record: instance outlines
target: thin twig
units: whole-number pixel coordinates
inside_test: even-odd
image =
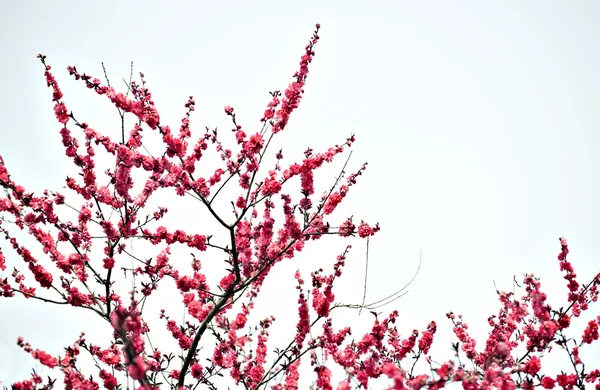
[[[360,315],[364,306],[366,298],[367,288],[368,267],[368,263],[369,259],[368,254],[369,256],[369,241],[370,237],[368,235],[367,240],[366,256],[365,265],[365,272],[364,281],[363,292],[363,296],[361,304],[361,307],[359,311],[359,315]]]
[[[393,302],[406,294],[409,291],[404,291],[416,278],[420,270],[422,262],[422,251],[420,251],[420,257],[418,267],[415,273],[410,281],[401,288],[393,293],[384,298],[378,300],[374,302],[367,304],[343,304],[339,303],[334,305],[334,307],[342,307],[356,309],[363,309],[373,310],[389,304]]]

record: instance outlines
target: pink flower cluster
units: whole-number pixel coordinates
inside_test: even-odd
[[[304,92],[303,88],[308,74],[308,66],[312,61],[315,54],[313,50],[314,45],[318,42],[319,38],[318,32],[320,28],[320,24],[316,24],[316,29],[310,42],[305,49],[305,53],[302,57],[300,63],[300,68],[293,76],[296,80],[285,90],[283,99],[280,101],[281,92],[277,91],[272,94],[273,99],[269,104],[262,119],[264,121],[271,120],[273,125],[273,133],[276,133],[284,129],[288,122],[291,114],[299,105],[302,95]],[[278,110],[277,108],[281,102],[281,106]]]
[[[129,312],[120,305],[110,314],[111,324],[118,335],[125,343],[125,362],[129,376],[133,379],[144,383],[147,369],[146,363],[142,355],[144,351],[144,341],[142,337],[142,325],[140,315],[138,311]]]

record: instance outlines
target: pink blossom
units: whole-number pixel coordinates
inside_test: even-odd
[[[373,236],[376,232],[380,230],[378,223],[375,227],[370,227],[367,223],[363,222],[362,221],[358,228],[358,233],[359,237],[364,238],[369,236]]]
[[[203,371],[203,367],[199,364],[198,363],[194,363],[191,367],[191,371],[192,375],[195,379],[200,379],[202,376]]]
[[[599,328],[598,324],[600,321],[600,315],[598,318],[593,320],[589,321],[587,326],[584,331],[582,338],[583,343],[591,344],[593,341],[598,340],[599,336]]]
[[[419,349],[423,351],[424,354],[427,354],[432,344],[434,335],[436,331],[437,327],[435,322],[433,321],[428,325],[427,329],[422,335],[418,342]]]
[[[541,363],[538,357],[536,356],[532,356],[527,362],[524,367],[523,372],[527,373],[528,374],[533,375],[539,372],[541,368]]]
[[[132,379],[137,380],[141,380],[145,377],[146,369],[146,365],[142,357],[141,356],[137,356],[134,360],[132,364],[129,365],[128,369],[128,373],[131,377]]]
[[[43,351],[42,350],[36,349],[36,350],[32,352],[32,356],[36,359],[40,361],[41,364],[50,368],[54,368],[55,367],[59,364],[58,359]]]
[[[555,386],[555,381],[553,378],[546,376],[542,379],[541,384],[544,389],[553,389]]]

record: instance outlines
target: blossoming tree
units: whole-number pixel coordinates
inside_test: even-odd
[[[297,313],[295,337],[281,348],[269,345],[269,329],[274,319],[270,316],[250,325],[249,319],[265,282],[277,272],[278,263],[288,261],[313,241],[333,236],[370,238],[380,227],[348,218],[332,219],[334,212],[366,168],[366,164],[350,175],[343,170],[324,192],[316,193],[314,173],[349,149],[355,140],[353,136],[321,153],[307,149],[301,162],[285,165],[282,151],[271,153],[270,144],[285,127],[302,97],[320,26],[316,27],[291,83],[284,92],[274,91],[261,120],[261,130],[247,132],[237,121],[233,107],[224,107],[233,124],[234,144],[228,146],[214,129],[193,138],[189,119],[196,106],[192,96],[185,104],[186,113],[177,132],[162,122],[141,73],[141,84],[131,80],[125,92],[68,66],[69,74],[99,95],[106,97],[118,110],[122,123],[119,141],[97,131],[70,112],[45,56],[40,55],[66,154],[80,172],[80,180],[69,176],[66,181],[71,196],[48,190],[39,195],[28,191],[14,180],[0,156],[0,183],[6,194],[0,198],[0,230],[9,246],[0,251],[0,270],[5,271],[7,251],[23,259],[36,284],[30,284],[19,268],[0,278],[0,297],[22,296],[52,304],[65,304],[92,311],[113,327],[105,345],[93,345],[82,335],[60,356],[54,356],[19,338],[18,345],[62,378],[66,389],[125,388],[133,380],[138,388],[220,388],[224,376],[231,386],[247,388],[296,389],[304,365],[313,370],[313,386],[320,389],[367,388],[377,378],[385,378],[393,389],[440,388],[457,381],[466,389],[556,387],[585,389],[586,384],[600,386],[600,371],[579,359],[579,350],[597,340],[600,317],[590,321],[581,337],[567,336],[569,326],[598,296],[599,275],[580,285],[569,261],[566,239],[560,239],[559,267],[568,283],[567,306],[557,309],[549,305],[538,280],[531,275],[524,277],[524,297],[499,292],[500,313],[489,318],[491,331],[483,349],[478,349],[462,317],[449,313],[457,340],[452,358],[441,360],[428,355],[438,325],[433,321],[423,330],[401,337],[395,325],[399,314],[394,311],[382,320],[376,315],[371,331],[354,339],[350,327],[335,328],[331,313],[342,305],[335,301],[334,283],[342,274],[350,245],[338,256],[331,270],[316,269],[308,276],[296,271]],[[206,210],[225,234],[218,237],[205,231],[192,232],[177,226],[162,226],[168,208],[151,205],[158,191],[169,191],[172,197],[190,197]],[[189,321],[177,322],[165,312],[145,313],[144,304],[165,280],[171,280],[179,292]],[[179,359],[152,346],[147,316],[160,318],[180,352]],[[565,350],[572,364],[560,373],[542,373],[542,360],[554,344]],[[208,250],[223,257],[227,268],[214,280],[208,278],[199,255]],[[12,384],[15,389],[46,389],[54,387],[55,378],[42,379],[34,370],[31,378]],[[221,164],[204,177],[198,173],[201,161],[212,148],[220,156]],[[126,247],[132,239],[151,244],[155,254],[146,260],[135,256]],[[189,247],[191,272],[185,273],[171,258],[174,247]],[[149,131],[158,133],[163,143],[160,155],[149,154],[141,138]],[[130,294],[118,294],[119,269],[129,272],[137,280]],[[16,238],[15,230],[26,231],[43,251],[43,258],[36,258],[30,249]],[[110,167],[101,174],[97,168],[99,150],[113,158]],[[227,215],[218,212],[214,201],[230,195],[231,212]],[[81,367],[79,356],[83,351],[93,358],[94,367]],[[421,359],[430,367],[424,374],[415,372],[415,363]],[[134,117],[134,125],[127,129],[124,117]],[[74,211],[75,218],[68,218],[63,209]],[[275,164],[265,167],[270,156]],[[137,265],[127,268],[132,258]]]

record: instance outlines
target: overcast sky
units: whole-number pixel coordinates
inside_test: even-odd
[[[355,133],[357,140],[350,164],[355,169],[368,160],[368,168],[338,214],[381,223],[382,230],[370,241],[368,300],[380,298],[407,283],[417,268],[420,249],[424,255],[422,267],[408,294],[381,311],[399,310],[402,330],[424,329],[430,320],[438,321],[439,337],[434,354],[442,360],[450,358],[451,323],[444,316],[449,310],[464,314],[481,346],[485,345],[486,319],[498,310],[494,280],[500,289],[511,290],[513,277],[532,272],[541,277],[542,287],[558,307],[564,303],[567,289],[558,268],[559,236],[568,237],[573,265],[584,283],[599,269],[600,191],[598,186],[600,105],[600,5],[593,1],[564,2],[552,1],[306,1],[299,3],[259,0],[218,2],[195,1],[0,2],[0,151],[14,180],[35,191],[62,188],[69,162],[65,157],[38,53],[45,53],[65,94],[67,107],[94,128],[109,133],[118,118],[107,102],[68,76],[67,64],[101,78],[103,61],[112,81],[128,78],[131,60],[136,70],[144,72],[163,122],[178,127],[187,97],[194,94],[197,104],[191,128],[198,134],[206,127],[230,128],[222,106],[234,105],[239,121],[248,131],[259,130],[261,115],[269,99],[268,91],[287,88],[316,22],[322,27],[303,102],[280,139],[290,161],[308,146],[321,151]],[[0,380],[4,383],[25,379],[35,362],[16,346],[16,337],[23,336],[35,346],[58,354],[83,331],[94,327],[88,315],[14,298],[0,300]],[[355,241],[347,270],[336,291],[341,301],[359,302],[363,291],[365,241]],[[344,241],[332,239],[318,252],[300,253],[296,262],[329,269]],[[276,315],[282,297],[295,298],[282,292],[298,263],[280,269],[285,278],[268,286],[270,311]],[[360,326],[369,326],[373,317],[353,312],[343,317]],[[600,361],[598,346],[581,352],[590,361]],[[320,181],[321,189],[329,187],[334,171]],[[0,244],[11,261],[18,264],[5,242]]]

